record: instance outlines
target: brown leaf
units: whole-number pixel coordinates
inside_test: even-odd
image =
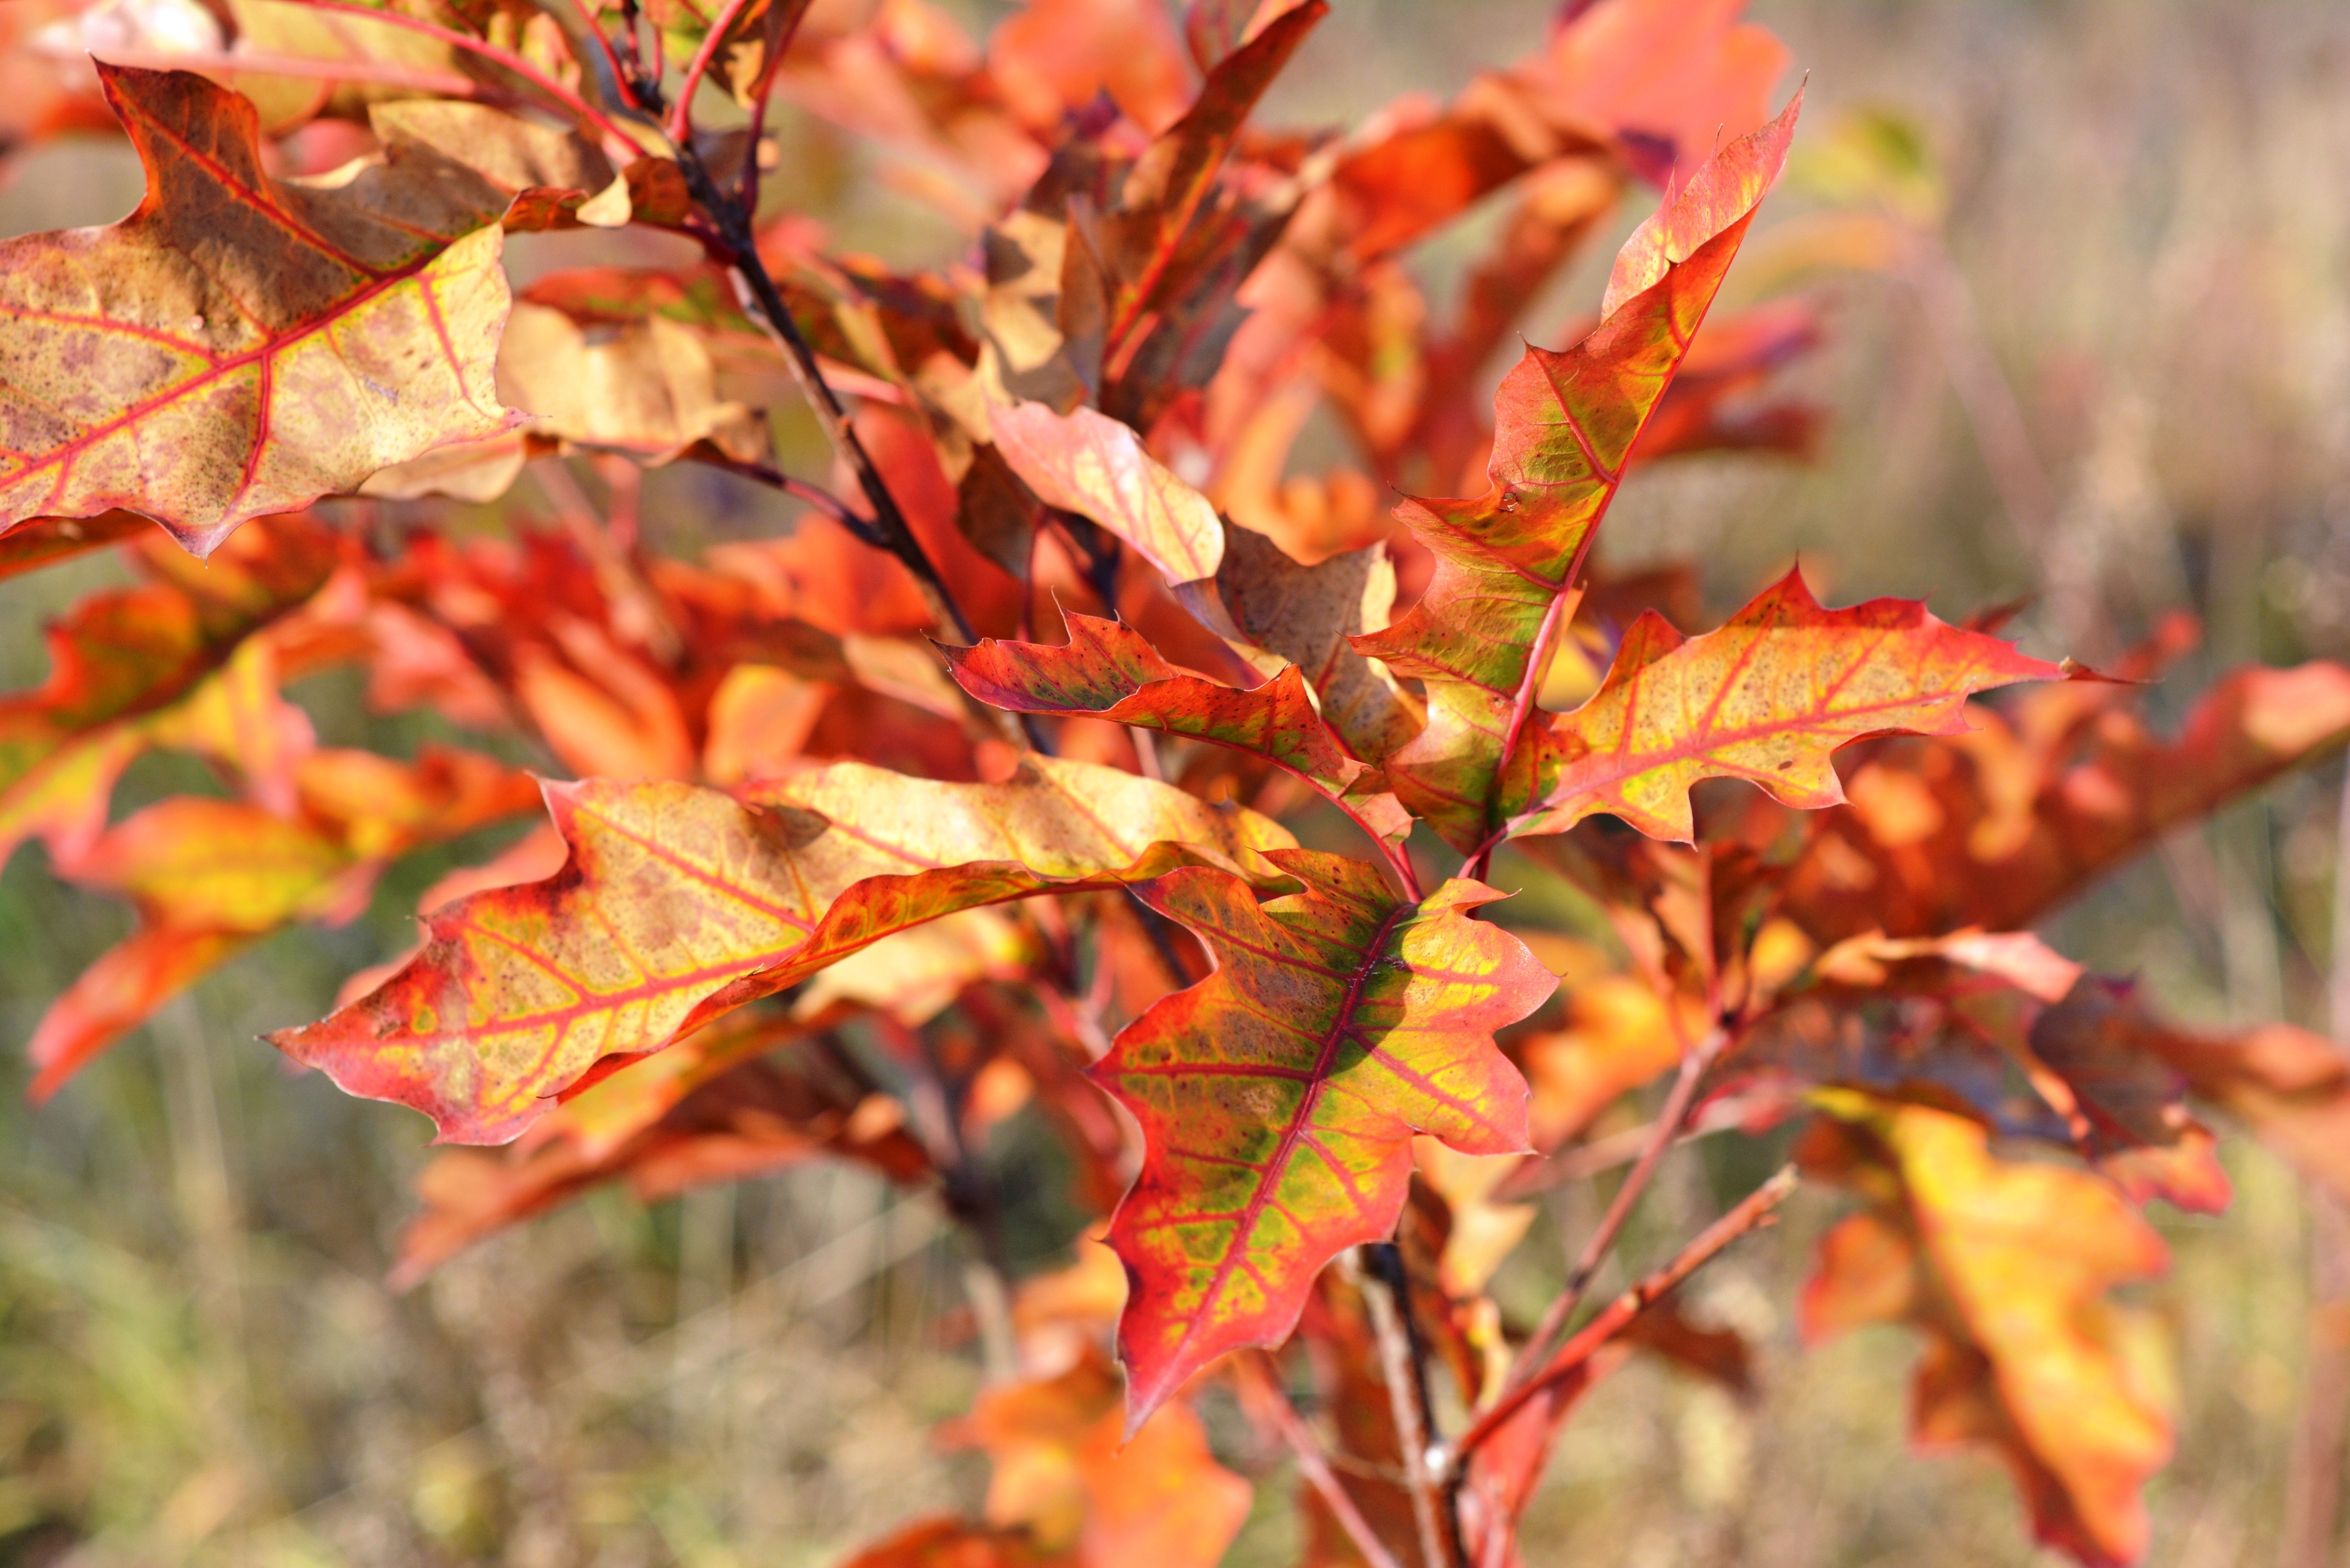
[[[154,516],[192,550],[206,555],[241,521],[356,486],[376,471],[448,442],[492,435],[511,422],[491,382],[507,299],[495,217],[504,205],[483,182],[417,151],[328,189],[288,184],[263,175],[253,106],[197,76],[101,66],[106,89],[146,164],[150,190],[137,213],[111,228],[26,236],[0,247],[0,532],[36,515],[90,516],[120,505]]]

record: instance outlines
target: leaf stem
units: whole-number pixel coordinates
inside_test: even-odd
[[[519,54],[452,29],[390,9],[380,9],[349,0],[304,0],[309,9],[348,14],[364,20],[393,26],[426,36],[489,61],[531,83],[574,115],[606,136],[630,146],[639,145],[618,123]]]
[[[1566,1342],[1539,1371],[1501,1398],[1471,1424],[1455,1446],[1452,1456],[1456,1470],[1481,1446],[1544,1389],[1572,1376],[1598,1350],[1645,1311],[1739,1237],[1774,1221],[1774,1211],[1799,1183],[1795,1168],[1787,1165],[1688,1244],[1672,1261],[1618,1297]]]
[[[728,0],[724,7],[709,27],[682,78],[672,105],[668,129],[671,140],[683,145],[691,136],[691,108],[694,96],[731,32],[754,0]],[[795,7],[782,24],[777,54],[786,47],[812,0],[785,0]],[[763,68],[772,74],[775,60],[763,60]]]
[[[1701,1080],[1719,1057],[1728,1034],[1718,1027],[1685,1056],[1665,1106],[1651,1127],[1647,1144],[1578,1257],[1561,1294],[1553,1302],[1513,1362],[1505,1386],[1513,1393],[1528,1379],[1550,1342],[1567,1323],[1668,1150],[1676,1142]]]
[[[271,54],[195,50],[187,51],[101,45],[86,52],[91,57],[109,64],[152,69],[181,69],[356,82],[414,89],[466,99],[492,96],[482,83],[459,74],[373,59],[331,60]],[[26,51],[59,59],[64,52],[34,44]]]
[[[1401,1568],[1393,1555],[1379,1540],[1334,1472],[1330,1459],[1281,1388],[1268,1355],[1255,1350],[1235,1357],[1231,1366],[1247,1405],[1273,1427],[1291,1450],[1302,1477],[1312,1486],[1369,1568]]]

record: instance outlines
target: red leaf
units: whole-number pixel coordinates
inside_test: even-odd
[[[1524,1084],[1492,1043],[1492,1031],[1528,1014],[1556,981],[1512,936],[1465,913],[1500,895],[1476,882],[1451,881],[1419,907],[1398,900],[1367,865],[1307,851],[1276,851],[1268,857],[1305,886],[1260,908],[1240,879],[1205,868],[1174,873],[1139,889],[1145,900],[1207,941],[1220,966],[1206,981],[1162,1000],[1125,1029],[1094,1074],[1142,1123],[1147,1146],[1142,1171],[1113,1220],[1108,1240],[1127,1264],[1133,1287],[1118,1334],[1128,1379],[1129,1427],[1137,1425],[1204,1365],[1235,1347],[1280,1344],[1295,1324],[1315,1272],[1346,1246],[1387,1236],[1401,1212],[1411,1167],[1410,1135],[1422,1131],[1465,1153],[1504,1154],[1526,1150]]]

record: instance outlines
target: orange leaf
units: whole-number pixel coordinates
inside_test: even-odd
[[[1884,598],[1837,611],[1822,609],[1795,569],[1720,629],[1686,641],[1659,616],[1645,613],[1627,632],[1608,677],[1588,703],[1549,726],[1558,752],[1557,774],[1519,832],[1555,834],[1600,811],[1611,813],[1649,836],[1688,843],[1693,836],[1688,789],[1704,778],[1743,777],[1791,807],[1815,808],[1841,804],[1845,794],[1829,761],[1835,749],[1864,735],[1897,730],[1946,734],[1964,730],[1963,701],[1976,691],[2020,680],[2057,679],[2060,667],[2021,655],[2007,642],[1941,623],[1918,603]]]
[[[639,1201],[653,1201],[702,1184],[750,1179],[826,1155],[863,1161],[897,1180],[915,1182],[930,1170],[921,1148],[905,1131],[897,1103],[807,1058],[765,1059],[801,1030],[768,1018],[730,1021],[655,1056],[632,1059],[576,1093],[533,1127],[529,1139],[504,1151],[452,1150],[437,1158],[417,1179],[425,1209],[405,1229],[390,1282],[395,1290],[411,1287],[448,1258],[500,1230],[534,1218],[612,1182],[626,1180]]]
[[[99,66],[102,83],[148,170],[149,193],[132,216],[109,228],[31,235],[0,244],[0,529],[39,515],[90,516],[120,505],[156,517],[192,551],[206,555],[244,519],[300,506],[443,443],[494,434],[511,422],[491,383],[507,300],[495,204],[462,199],[489,190],[479,179],[449,180],[447,163],[423,154],[369,169],[329,189],[286,184],[262,174],[255,112],[248,101],[192,74]]]
[[[1277,851],[1269,857],[1305,888],[1260,907],[1239,879],[1206,868],[1176,872],[1139,889],[1146,903],[1197,932],[1217,955],[1219,970],[1201,983],[1161,1000],[1121,1033],[1094,1076],[1140,1120],[1147,1146],[1141,1174],[1113,1218],[1108,1241],[1127,1263],[1134,1286],[1119,1328],[1132,1424],[1139,1424],[1197,1370],[1232,1348],[1279,1344],[1294,1327],[1316,1270],[1347,1246],[1388,1236],[1403,1207],[1411,1167],[1410,1134],[1422,1131],[1467,1154],[1525,1152],[1524,1084],[1492,1043],[1492,1031],[1528,1014],[1556,983],[1515,938],[1466,913],[1499,896],[1481,884],[1455,879],[1418,906],[1397,900],[1368,865],[1306,851]]]
[[[2148,1542],[2141,1488],[2171,1455],[2171,1421],[2149,1386],[2144,1354],[2150,1323],[2143,1315],[2105,1299],[2112,1286],[2159,1275],[2168,1263],[2163,1241],[2110,1186],[2095,1177],[2046,1164],[2010,1164],[1990,1157],[1983,1130],[1965,1119],[1921,1107],[1890,1106],[1854,1093],[1830,1092],[1820,1098],[1840,1121],[1820,1123],[1803,1151],[1807,1168],[1867,1193],[1873,1206],[1830,1233],[1802,1305],[1805,1335],[1814,1340],[1865,1322],[1910,1321],[1928,1336],[1913,1391],[1912,1427],[1921,1446],[1989,1445],[2009,1463],[2042,1538],[2093,1565],[2136,1560]]]
[[[1820,817],[1787,882],[1788,912],[1814,934],[1831,940],[1880,927],[1898,935],[1922,935],[1970,925],[2009,930],[2032,923],[2107,871],[2152,846],[2167,832],[2337,749],[2350,737],[2350,667],[2316,660],[2293,669],[2243,668],[2224,676],[2192,707],[2175,741],[2162,740],[2129,711],[2131,689],[2068,684],[2033,691],[2009,713],[1974,712],[1975,731],[1941,743],[1904,746],[1872,758],[1852,779],[1854,802]]]
[[[567,1086],[604,1055],[659,1051],[684,1029],[792,985],[886,935],[954,910],[1070,888],[1142,880],[1190,862],[1237,865],[1288,841],[1283,830],[1249,812],[1222,813],[1168,786],[1087,764],[1035,758],[1020,776],[1003,784],[944,784],[845,763],[752,791],[746,802],[679,783],[549,784],[548,807],[572,849],[567,867],[549,881],[479,894],[428,915],[425,950],[382,988],[323,1022],[271,1037],[294,1057],[327,1071],[348,1092],[408,1105],[434,1117],[443,1141],[494,1144],[515,1137],[543,1112],[542,1097]]]
[[[93,963],[45,1012],[27,1048],[37,1072],[29,1092],[36,1101],[46,1099],[74,1072],[182,991],[277,928],[298,919],[340,923],[360,913],[379,875],[392,857],[421,844],[455,836],[532,805],[536,795],[528,780],[484,757],[429,747],[412,766],[363,752],[327,751],[301,756],[295,775],[301,812],[295,817],[249,804],[198,797],[172,797],[133,814],[59,867],[70,880],[129,896],[139,908],[140,929]]]
[[[1171,585],[1213,577],[1222,557],[1224,535],[1212,504],[1149,455],[1133,429],[1092,409],[1079,408],[1066,416],[1041,403],[1020,402],[990,409],[995,443],[1013,470],[1048,504],[1087,516],[1139,552]]]
[[[1347,796],[1368,770],[1348,753],[1319,716],[1298,667],[1285,664],[1275,677],[1253,689],[1236,690],[1179,669],[1163,659],[1147,639],[1117,622],[1065,611],[1069,641],[1061,647],[984,639],[973,649],[943,648],[956,681],[973,697],[1011,711],[1099,718],[1208,741],[1266,758],[1313,783],[1333,797]],[[1347,808],[1361,815],[1376,836],[1401,839],[1410,823],[1391,796],[1354,797]]]
[[[1117,1376],[1098,1351],[1087,1347],[1073,1366],[1055,1376],[992,1388],[981,1396],[969,1417],[946,1429],[947,1439],[983,1448],[994,1463],[985,1514],[993,1525],[1025,1525],[1038,1546],[1047,1550],[1070,1549],[1085,1568],[1117,1568],[1147,1563],[1155,1568],[1214,1568],[1248,1515],[1252,1491],[1249,1483],[1215,1464],[1197,1415],[1181,1404],[1162,1407],[1129,1437],[1125,1433]]]

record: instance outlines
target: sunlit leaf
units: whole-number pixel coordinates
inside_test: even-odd
[[[1220,964],[1209,980],[1161,1001],[1124,1031],[1095,1075],[1143,1124],[1147,1150],[1141,1175],[1114,1217],[1109,1236],[1135,1284],[1118,1334],[1136,1423],[1216,1356],[1242,1345],[1279,1344],[1295,1324],[1315,1271],[1346,1246],[1387,1236],[1405,1201],[1413,1132],[1426,1133],[1467,1154],[1513,1154],[1526,1149],[1523,1081],[1492,1044],[1492,1031],[1532,1012],[1556,981],[1513,937],[1466,914],[1498,895],[1476,882],[1451,881],[1419,906],[1399,900],[1368,866],[1308,851],[1271,856],[1305,888],[1260,907],[1238,878],[1207,869],[1179,871],[1139,889],[1150,906],[1201,935]]]
[[[1152,457],[1132,428],[1091,409],[1080,408],[1065,416],[1042,404],[1023,402],[990,410],[995,443],[1013,470],[1047,504],[1088,517],[1137,550],[1172,584],[1214,577],[1225,546],[1222,524],[1209,501]]]
[[[378,992],[321,1023],[272,1036],[293,1057],[327,1071],[347,1092],[408,1105],[433,1117],[443,1141],[494,1144],[517,1135],[601,1056],[658,1051],[683,1030],[791,985],[881,937],[951,911],[1063,888],[1143,880],[1191,860],[1234,865],[1288,841],[1283,830],[1248,812],[1222,813],[1168,786],[1087,764],[1039,759],[1006,784],[943,784],[845,763],[754,791],[746,801],[678,783],[550,784],[547,803],[573,853],[563,873],[546,882],[480,894],[427,916],[425,950]]]
[[[1537,661],[1555,640],[1566,598],[1633,449],[1697,331],[1762,198],[1783,163],[1801,103],[1800,94],[1774,123],[1726,147],[1632,235],[1611,275],[1599,327],[1564,353],[1531,348],[1498,390],[1490,491],[1476,500],[1407,502],[1397,514],[1437,556],[1436,575],[1419,604],[1392,628],[1354,639],[1356,648],[1428,684],[1428,727],[1385,762],[1398,795],[1464,851],[1479,848],[1496,827],[1496,774],[1530,709]]]
[[[26,236],[0,246],[0,531],[36,515],[88,516],[120,506],[155,517],[192,550],[206,554],[242,520],[299,506],[444,442],[491,435],[509,423],[491,380],[507,303],[495,205],[484,206],[479,180],[448,181],[444,164],[422,156],[364,171],[346,184],[317,189],[273,181],[262,172],[255,118],[250,103],[194,75],[100,67],[107,91],[146,163],[150,190],[139,211],[113,228]]]
[[[1898,730],[1945,734],[1965,728],[1964,700],[1976,691],[2020,680],[2058,678],[2060,667],[2024,656],[1999,639],[1944,624],[1916,602],[1884,598],[1837,611],[1820,607],[1797,570],[1791,572],[1720,629],[1687,641],[1652,613],[1628,629],[1608,678],[1588,702],[1547,727],[1556,749],[1555,775],[1519,832],[1560,832],[1593,813],[1609,812],[1652,837],[1686,841],[1694,836],[1687,791],[1701,778],[1745,778],[1788,805],[1814,808],[1839,804],[1845,794],[1829,759],[1837,747],[1866,734]]]

